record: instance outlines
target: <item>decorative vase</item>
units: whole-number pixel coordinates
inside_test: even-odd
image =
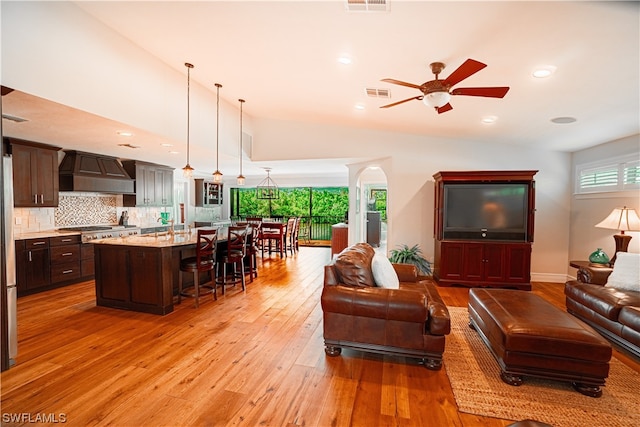
[[[590,254],[589,259],[590,263],[597,264],[607,264],[611,261],[610,260],[606,253],[600,248],[597,249],[597,250]]]

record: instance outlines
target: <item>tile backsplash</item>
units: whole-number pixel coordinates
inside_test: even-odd
[[[127,211],[129,215],[129,224],[144,227],[156,226],[161,212],[173,212],[173,208],[139,208],[123,207],[122,195],[115,195],[95,193],[67,192],[59,192],[59,206],[55,208],[15,208],[14,213],[14,232],[18,234],[45,231],[57,228],[87,225],[108,224],[113,225],[117,224],[123,211]]]
[[[118,222],[117,211],[117,195],[89,195],[81,193],[73,193],[72,195],[60,194],[58,207],[54,209],[54,220],[56,227],[66,227],[93,224],[114,224]]]

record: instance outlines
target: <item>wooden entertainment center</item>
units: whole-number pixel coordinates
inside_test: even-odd
[[[472,287],[489,287],[531,289],[530,278],[531,253],[534,231],[535,197],[535,182],[533,177],[538,171],[460,171],[444,172],[435,173],[435,205],[434,219],[435,257],[433,276],[439,285],[446,286],[457,284]]]

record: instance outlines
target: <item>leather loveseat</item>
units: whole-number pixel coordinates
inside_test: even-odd
[[[326,355],[339,356],[343,347],[358,350],[420,359],[428,369],[437,370],[441,368],[446,336],[450,331],[450,320],[449,313],[434,284],[428,279],[420,280],[415,266],[408,264],[392,264],[399,283],[397,289],[384,288],[376,285],[371,266],[375,251],[371,246],[365,243],[358,243],[340,252],[324,269],[324,287],[321,299],[323,312],[325,349]]]
[[[608,339],[640,358],[640,291],[635,290],[637,287],[619,286],[611,280],[622,261],[638,264],[640,260],[637,255],[628,255],[624,253],[618,253],[618,259],[611,274],[600,274],[594,275],[587,271],[578,271],[578,279],[589,280],[589,284],[578,280],[568,281],[565,285],[566,306],[567,311],[590,325]],[[637,273],[633,272],[634,278],[638,280]]]

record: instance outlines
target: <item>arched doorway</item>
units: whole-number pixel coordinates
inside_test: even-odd
[[[373,247],[386,254],[387,237],[388,199],[389,201],[388,193],[387,178],[383,169],[378,166],[368,166],[362,170],[358,176],[356,190],[358,194],[356,196],[356,241],[370,243]]]

